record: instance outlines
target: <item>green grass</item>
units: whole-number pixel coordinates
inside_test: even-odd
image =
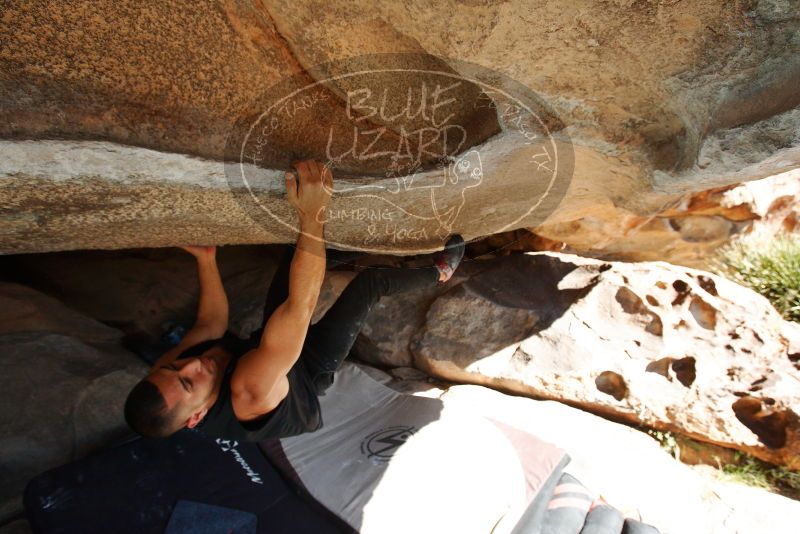
[[[762,488],[800,501],[800,472],[792,471],[780,466],[775,466],[761,461],[749,455],[742,453],[736,453],[736,463],[725,465],[720,468],[724,478],[750,486]]]
[[[800,323],[800,235],[791,234],[767,239],[754,236],[748,236],[730,243],[720,249],[717,259],[713,262],[715,270],[720,274],[740,284],[751,288],[767,298],[785,319]]]

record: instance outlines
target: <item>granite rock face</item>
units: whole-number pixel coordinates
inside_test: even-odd
[[[426,309],[424,320],[407,321],[410,296],[385,298],[373,312],[364,330],[357,354],[367,361],[398,367],[412,365],[436,377],[460,383],[481,384],[524,395],[561,401],[616,419],[680,433],[705,441],[742,450],[768,461],[797,468],[800,443],[800,376],[797,326],[784,320],[761,295],[708,273],[658,262],[630,264],[606,262],[559,254],[523,254],[467,265],[461,280],[452,280],[448,290],[433,296],[418,294],[417,314]]]
[[[0,338],[0,385],[5,399],[0,408],[0,453],[3,485],[0,491],[0,522],[22,513],[21,493],[28,480],[37,474],[132,436],[123,419],[122,407],[126,393],[147,372],[145,364],[121,347],[122,333],[68,308],[51,297],[17,284],[1,283],[0,288],[0,308],[2,315]]]
[[[533,229],[525,236],[497,236],[498,243],[493,247],[510,246],[523,250],[545,250],[569,252],[591,257],[635,261],[663,261],[706,270],[712,266],[716,250],[738,237],[754,233],[767,240],[776,235],[797,230],[800,219],[800,170],[792,170],[756,180],[717,187],[694,193],[688,193],[654,213],[646,215],[632,213],[624,209],[596,207],[589,216],[562,222],[551,221]]]
[[[196,263],[192,256],[181,250],[174,248],[157,250],[69,252],[61,254],[27,255],[7,258],[7,269],[17,274],[17,281],[47,293],[90,317],[119,329],[132,339],[151,344],[157,343],[172,325],[192,326],[195,318],[199,293]],[[230,329],[243,338],[260,324],[262,307],[269,282],[276,268],[280,247],[231,247],[218,250],[218,262],[230,303]]]
[[[190,254],[176,248],[155,250],[109,251],[89,251],[13,256],[5,257],[1,265],[14,274],[16,281],[48,294],[93,319],[92,326],[100,321],[117,329],[133,347],[152,348],[162,343],[163,336],[174,326],[190,327],[195,321],[200,290],[195,260]],[[229,328],[235,335],[244,338],[261,325],[268,287],[287,248],[282,246],[249,246],[245,247],[220,247],[217,252],[217,261],[229,303]],[[326,277],[312,322],[317,322],[355,273],[331,271]],[[69,310],[66,317],[55,323],[54,318],[24,315],[17,317],[19,310],[8,309],[8,318],[0,312],[0,334],[23,323],[30,322],[40,328],[54,323],[59,325],[80,316]],[[328,268],[337,267],[336,252],[330,252],[328,259]],[[67,335],[72,328],[62,328]]]
[[[293,214],[283,195],[282,172],[294,158],[314,158],[332,162],[340,184],[329,212],[329,238],[336,247],[408,253],[435,249],[447,233],[459,231],[468,239],[523,227],[591,254],[636,256],[637,246],[625,247],[631,229],[653,217],[674,219],[684,241],[723,235],[732,218],[703,223],[664,214],[695,194],[792,170],[800,164],[797,139],[800,24],[796,0],[745,2],[574,2],[567,6],[534,3],[416,2],[210,2],[201,9],[188,1],[128,2],[45,1],[4,3],[0,37],[0,204],[3,216],[0,252],[39,252],[71,249],[154,247],[191,243],[286,243],[295,237]],[[536,127],[527,131],[510,101],[521,93],[542,104],[527,118]],[[297,89],[304,94],[262,126],[260,113]],[[460,174],[462,163],[479,174]],[[251,125],[265,138],[251,139]],[[353,72],[371,73],[357,81]],[[643,255],[656,255],[642,243]],[[445,91],[445,79],[457,80]]]

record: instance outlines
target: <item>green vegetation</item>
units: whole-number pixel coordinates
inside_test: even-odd
[[[766,240],[757,236],[750,236],[734,241],[721,249],[715,267],[718,273],[740,284],[751,288],[766,297],[786,320],[800,322],[800,234],[791,234]]]
[[[800,472],[792,471],[780,466],[775,466],[761,461],[749,455],[738,452],[735,457],[736,462],[720,467],[724,478],[747,485],[762,488],[800,501]]]
[[[793,471],[781,466],[772,465],[740,451],[735,451],[733,455],[733,462],[722,464],[718,456],[714,456],[717,462],[717,476],[721,479],[767,490],[800,501],[800,472]],[[679,461],[681,447],[675,434],[668,431],[660,431],[643,427],[638,428],[658,441],[663,449]],[[686,440],[685,447],[692,440]]]
[[[661,431],[644,427],[640,427],[640,430],[644,430],[649,435],[659,442],[660,446],[678,461],[680,458],[680,450],[675,435],[668,431]]]

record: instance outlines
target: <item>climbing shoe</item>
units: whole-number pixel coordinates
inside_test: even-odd
[[[458,234],[451,235],[445,245],[444,250],[436,254],[434,261],[435,265],[441,274],[444,273],[444,280],[439,280],[438,284],[444,284],[451,278],[463,258],[465,250],[465,243],[462,237]]]

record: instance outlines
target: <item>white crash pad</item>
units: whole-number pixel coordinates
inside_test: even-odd
[[[473,413],[438,399],[401,394],[376,381],[355,365],[347,363],[337,374],[334,384],[321,399],[323,427],[314,433],[278,440],[264,446],[265,451],[287,470],[317,500],[362,534],[472,532],[484,534],[510,532],[551,475],[568,461],[564,451],[523,431]]]

